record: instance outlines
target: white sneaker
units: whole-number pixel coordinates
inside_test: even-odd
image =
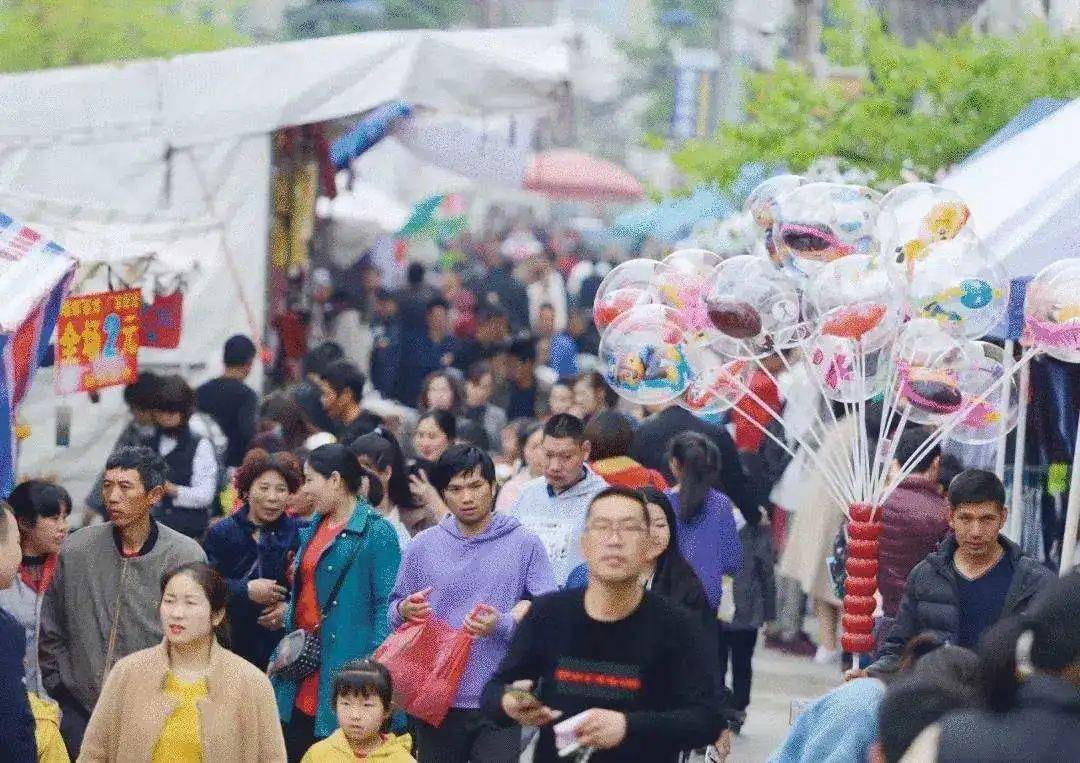
[[[829,665],[839,661],[840,654],[839,650],[831,650],[822,646],[818,646],[813,660],[815,664],[822,665]]]

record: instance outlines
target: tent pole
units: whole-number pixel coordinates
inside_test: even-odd
[[[1026,429],[1030,380],[1030,363],[1025,363],[1020,371],[1018,410],[1013,465],[1013,477],[1007,535],[1013,541],[1019,543],[1023,532],[1023,482],[1026,441]],[[1009,396],[1008,385],[1002,393],[1003,407],[1003,424],[1007,423],[1007,415]]]
[[[1007,416],[1003,416],[998,433],[995,466],[995,474],[1004,482],[1005,472],[1008,426]],[[1013,372],[1015,344],[1014,340],[1009,339],[1004,342],[1003,351],[1003,370],[1006,377]],[[1007,388],[1003,393],[1007,398]]]
[[[1059,573],[1062,577],[1069,572],[1075,562],[1074,553],[1077,543],[1077,534],[1080,527],[1080,447],[1074,447],[1074,453],[1070,478],[1069,494],[1064,533],[1062,542],[1061,559]],[[1074,443],[1080,446],[1080,418],[1078,418],[1077,439]]]

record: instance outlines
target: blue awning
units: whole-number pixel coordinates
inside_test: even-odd
[[[351,161],[375,145],[385,137],[396,120],[410,116],[412,112],[411,107],[403,101],[397,100],[388,102],[373,109],[360,119],[352,129],[337,139],[330,147],[330,159],[336,169],[346,169]]]

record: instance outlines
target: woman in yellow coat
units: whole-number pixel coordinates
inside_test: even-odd
[[[213,634],[224,620],[227,592],[223,578],[204,562],[187,563],[163,577],[160,616],[165,639],[160,645],[133,653],[117,662],[110,672],[89,723],[78,760],[141,763],[200,763],[204,761],[229,761],[233,763],[285,763],[286,754],[274,696],[268,678],[252,664],[222,647]]]

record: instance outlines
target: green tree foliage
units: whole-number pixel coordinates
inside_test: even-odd
[[[481,15],[479,3],[470,3],[465,0],[386,0],[356,5],[338,0],[325,0],[289,10],[286,15],[287,34],[292,40],[378,30],[449,29],[479,23]]]
[[[833,13],[838,22],[822,36],[827,56],[833,64],[858,67],[864,73],[855,86],[834,80],[817,80],[797,65],[781,61],[772,72],[749,74],[745,123],[722,125],[713,140],[689,142],[674,154],[674,161],[690,178],[730,184],[746,162],[763,162],[802,171],[818,157],[833,156],[874,173],[883,184],[897,182],[905,168],[925,178],[966,157],[1036,97],[1071,98],[1080,96],[1080,38],[1051,36],[1042,25],[1010,38],[976,36],[968,30],[908,47],[884,28],[878,15],[856,11],[851,0],[834,3]]]
[[[221,16],[221,2],[208,3],[201,14],[197,3],[185,4],[192,12],[186,15],[169,11],[180,3],[161,0],[7,0],[0,5],[0,71],[12,72],[166,56],[181,53],[213,50],[245,43],[245,38],[231,29],[205,19]]]

